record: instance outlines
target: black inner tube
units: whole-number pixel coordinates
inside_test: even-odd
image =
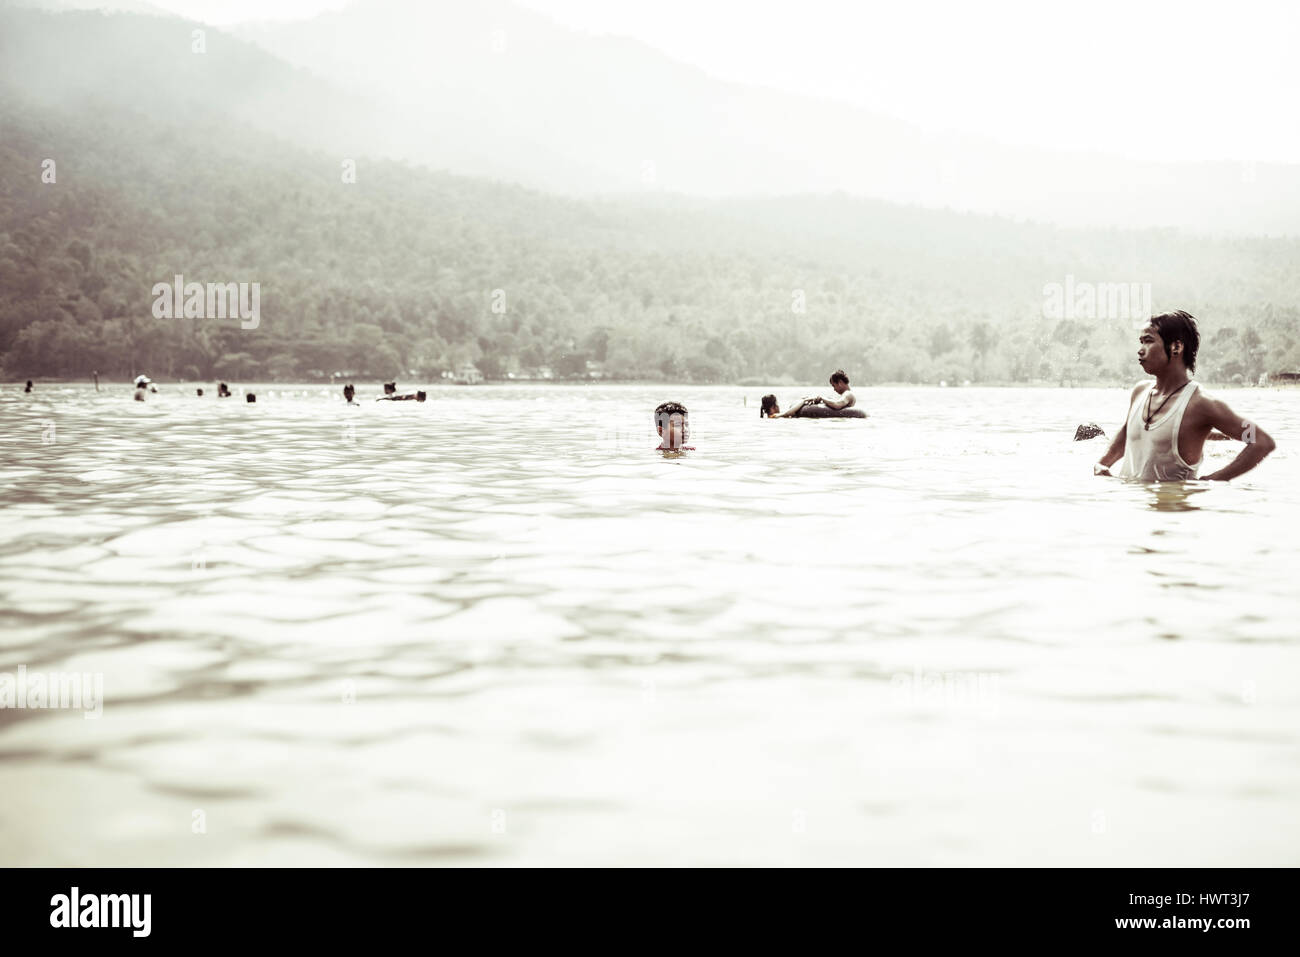
[[[867,417],[865,412],[857,408],[849,408],[840,410],[830,409],[820,405],[808,405],[791,417],[824,418],[851,418],[862,419]]]

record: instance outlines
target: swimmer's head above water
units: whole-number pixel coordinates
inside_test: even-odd
[[[660,450],[670,450],[683,448],[689,437],[689,414],[685,406],[677,402],[669,401],[661,404],[654,410],[654,418],[657,430],[661,438]]]
[[[774,417],[780,413],[779,405],[775,395],[770,394],[762,397],[760,415],[762,417]]]

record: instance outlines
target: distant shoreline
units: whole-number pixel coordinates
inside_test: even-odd
[[[817,389],[818,385],[793,383],[776,384],[698,383],[664,380],[502,379],[468,385],[443,381],[428,383],[419,380],[401,381],[400,389],[458,388],[468,391],[488,387],[527,385],[567,387],[627,386],[677,388],[715,387],[758,390]],[[1140,376],[1130,380],[1110,382],[1095,381],[1064,385],[1042,381],[1020,382],[986,382],[963,384],[945,383],[877,382],[854,385],[857,390],[876,388],[954,389],[1005,388],[1009,389],[1024,388],[1057,390],[1131,388]],[[241,387],[248,386],[277,388],[290,386],[341,390],[345,380],[331,382],[294,380],[255,380],[235,383]],[[1300,389],[1300,382],[1272,381],[1265,385],[1198,380],[1205,386],[1220,389]],[[216,388],[217,380],[169,380],[153,378],[153,384],[160,387]],[[96,385],[92,379],[51,377],[32,380],[36,392],[41,386]],[[111,380],[100,378],[100,392],[108,388],[132,388],[132,379]],[[26,380],[0,380],[0,388],[24,388]],[[382,389],[383,380],[351,379],[352,384],[359,382]]]

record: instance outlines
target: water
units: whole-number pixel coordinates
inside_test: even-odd
[[[444,864],[1293,865],[1300,863],[1300,646],[1297,642],[1300,390],[1221,393],[1275,436],[1280,449],[1256,471],[1232,484],[1145,487],[1090,475],[1103,441],[1071,442],[1078,422],[1122,423],[1125,390],[856,389],[869,421],[760,421],[757,389],[547,386],[432,389],[429,403],[343,403],[321,387],[260,387],[256,406],[174,385],[139,405],[126,387],[46,386],[1,391],[0,671],[102,673],[102,718],[70,710],[0,710],[0,865]],[[652,407],[668,397],[691,407],[693,452],[671,460],[653,450]],[[1220,467],[1240,446],[1214,442],[1205,471]],[[784,405],[811,390],[777,390]]]

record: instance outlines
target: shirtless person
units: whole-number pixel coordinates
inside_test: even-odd
[[[857,402],[849,387],[849,379],[845,371],[836,369],[829,378],[829,382],[837,394],[838,399],[827,399],[817,396],[803,399],[787,412],[769,417],[795,417],[806,405],[820,405],[833,410],[843,410],[853,407]]]
[[[1138,361],[1146,373],[1156,376],[1154,383],[1144,379],[1132,390],[1127,420],[1093,470],[1096,475],[1110,475],[1109,466],[1123,458],[1120,476],[1145,481],[1174,481],[1194,479],[1203,460],[1203,445],[1214,428],[1247,444],[1229,465],[1202,478],[1227,481],[1252,469],[1276,447],[1271,437],[1255,424],[1238,416],[1222,401],[1206,395],[1192,379],[1200,340],[1195,318],[1182,310],[1154,316],[1139,335]]]

